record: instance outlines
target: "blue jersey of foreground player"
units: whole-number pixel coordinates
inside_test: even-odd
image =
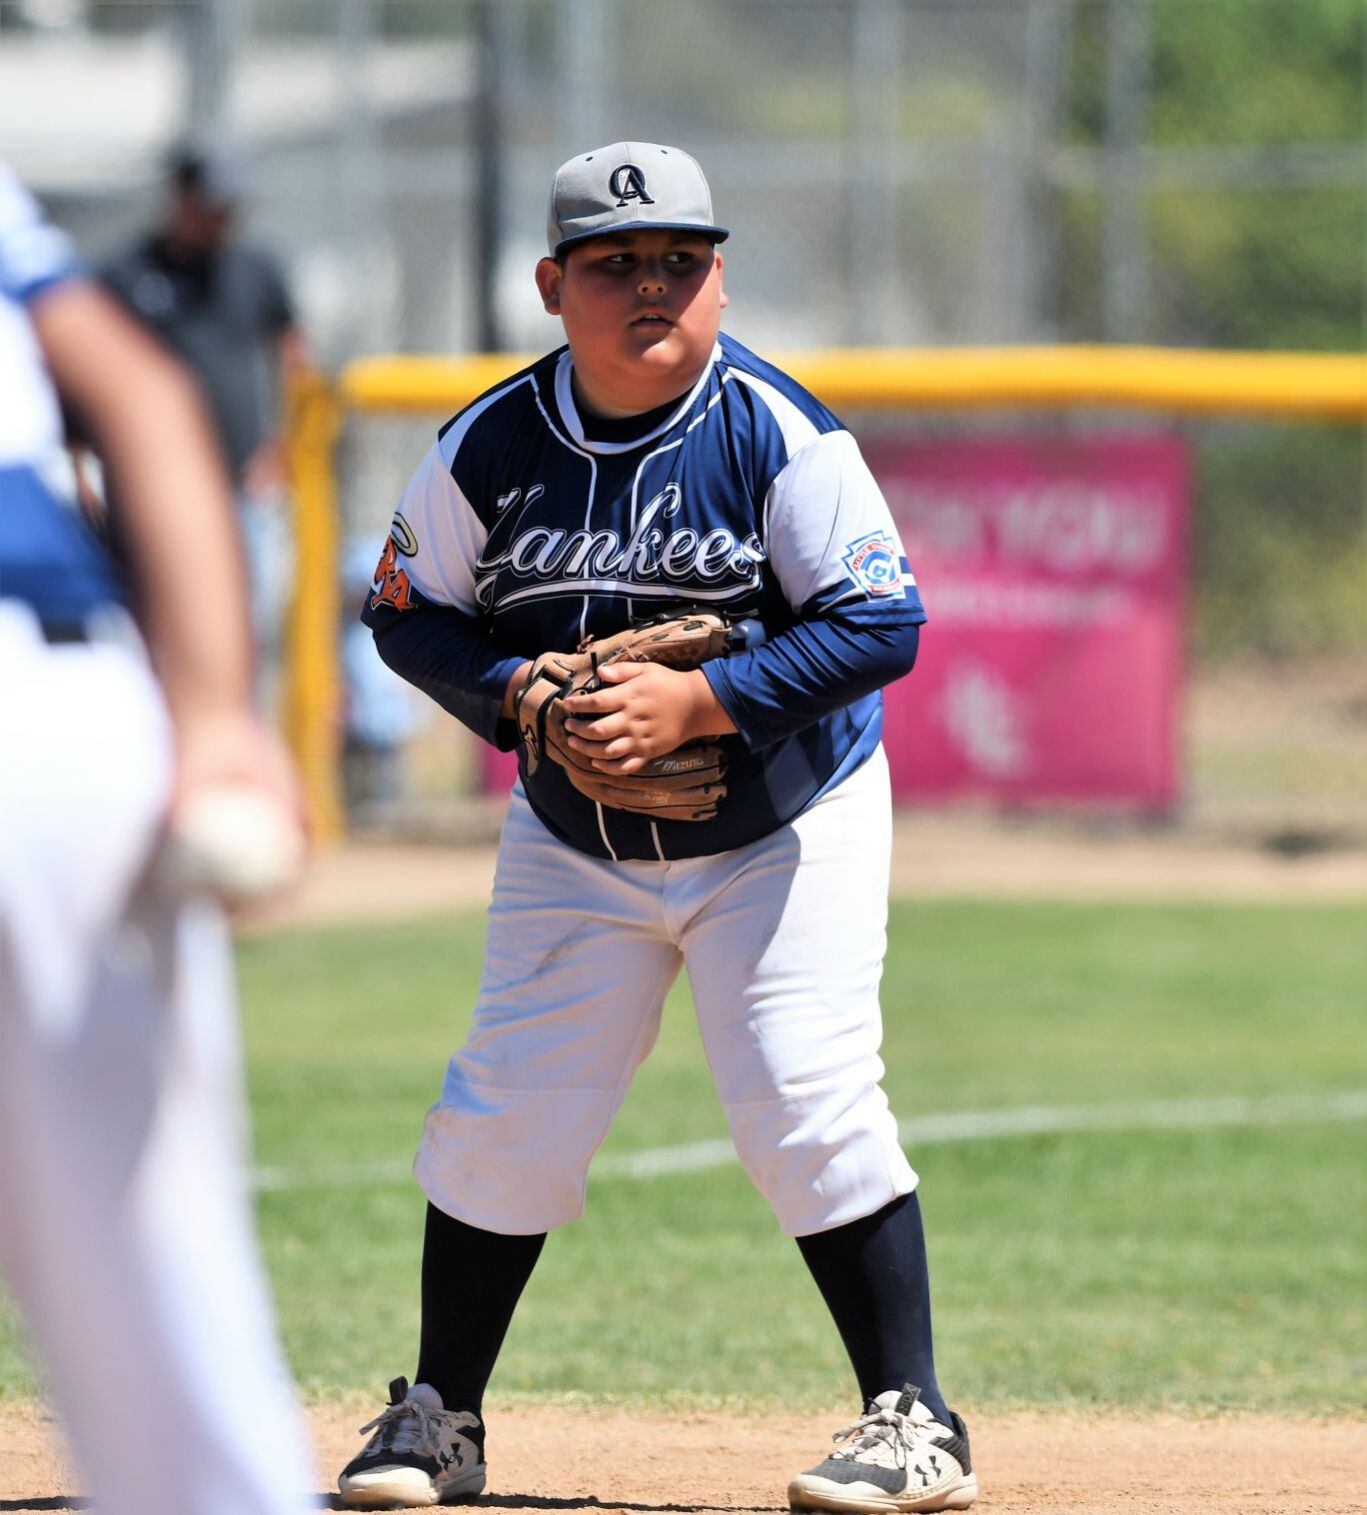
[[[82,274],[67,237],[45,221],[36,202],[5,164],[0,163],[0,597],[26,601],[48,632],[63,635],[74,631],[93,610],[123,600],[124,590],[111,563],[71,504],[56,497],[47,480],[60,459],[62,439],[59,405],[28,316],[31,307],[57,286]]]
[[[800,385],[723,334],[695,387],[664,413],[638,419],[646,430],[625,439],[581,416],[572,397],[570,352],[564,347],[481,396],[443,428],[400,502],[365,614],[384,660],[484,738],[510,750],[516,732],[497,716],[507,684],[523,661],[685,606],[703,606],[763,623],[764,643],[705,666],[706,676],[738,732],[720,739],[728,755],[727,794],[715,821],[664,822],[598,805],[579,794],[554,762],[522,777],[531,807],[553,834],[587,854],[619,860],[672,859],[726,852],[774,831],[861,764],[880,741],[883,686],[910,670],[925,614],[884,499],[847,429]]]

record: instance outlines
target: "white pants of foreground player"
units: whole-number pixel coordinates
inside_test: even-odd
[[[755,843],[718,856],[672,862],[607,862],[586,856],[552,838],[515,789],[503,833],[490,912],[482,986],[469,1040],[449,1066],[441,1100],[430,1112],[414,1171],[437,1208],[480,1228],[511,1234],[536,1233],[567,1223],[583,1213],[588,1164],[608,1133],[634,1072],[656,1043],[664,997],[682,965],[687,968],[707,1060],[740,1158],[789,1235],[826,1230],[872,1213],[916,1186],[881,1086],[879,985],[885,948],[891,826],[888,769],[881,747],[861,768],[791,824]]]
[[[170,902],[140,881],[157,838],[171,771],[170,731],[160,695],[138,651],[110,645],[46,645],[27,611],[0,601],[0,1258],[44,1363],[89,1493],[104,1515],[294,1515],[311,1503],[302,1426],[297,1422],[256,1253],[241,1163],[240,1061],[229,943],[222,918],[207,904]]]

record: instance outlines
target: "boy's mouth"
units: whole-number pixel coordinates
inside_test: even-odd
[[[635,327],[666,327],[672,324],[663,313],[656,311],[647,311],[632,320],[629,324]]]

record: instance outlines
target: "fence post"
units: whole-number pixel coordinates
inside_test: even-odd
[[[340,606],[338,526],[333,447],[341,422],[341,407],[330,381],[320,372],[308,371],[291,379],[287,397],[287,448],[295,527],[295,582],[287,626],[283,724],[286,736],[300,770],[314,839],[321,847],[340,841],[346,829],[339,785],[339,749],[342,718],[339,667]]]

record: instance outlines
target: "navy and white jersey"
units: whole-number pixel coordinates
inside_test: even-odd
[[[48,223],[31,195],[5,165],[0,162],[0,596],[27,601],[45,625],[63,629],[75,627],[98,605],[121,599],[122,591],[112,564],[70,502],[59,499],[46,481],[62,449],[60,407],[29,316],[34,305],[81,271],[67,237]]]
[[[387,662],[486,739],[511,749],[517,734],[497,713],[507,684],[521,662],[686,606],[706,606],[763,623],[764,643],[705,666],[706,677],[738,732],[725,738],[728,793],[712,822],[657,821],[595,804],[578,793],[554,762],[522,777],[532,809],[557,837],[590,855],[620,860],[680,858],[729,851],[781,827],[870,756],[881,735],[881,688],[911,668],[924,611],[885,502],[849,431],[801,385],[724,335],[695,387],[643,434],[624,440],[595,440],[606,428],[585,427],[572,395],[572,358],[565,347],[490,390],[445,425],[402,496],[364,615]]]

